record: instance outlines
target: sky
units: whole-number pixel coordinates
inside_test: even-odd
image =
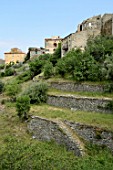
[[[49,38],[52,36],[57,36],[57,35],[63,38],[69,34],[75,32],[77,29],[77,25],[83,21],[84,20],[93,16],[106,13],[113,13],[113,0],[0,0],[0,58],[4,60],[4,52],[9,52],[11,49],[16,47],[20,49],[24,52],[27,52],[29,47],[44,47],[44,40],[45,38]]]

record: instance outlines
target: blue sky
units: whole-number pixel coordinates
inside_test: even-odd
[[[107,13],[113,13],[113,0],[54,0],[0,0],[0,58],[4,58],[4,52],[8,52],[11,48],[16,47],[20,48],[22,51],[27,52],[28,48],[31,47],[44,47],[44,39],[52,36],[57,35],[61,36],[62,38],[73,32],[75,32],[77,28],[77,25],[83,21],[84,20],[95,15],[97,15]]]

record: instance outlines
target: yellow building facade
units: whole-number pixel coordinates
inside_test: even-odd
[[[26,53],[22,52],[20,49],[16,48],[12,48],[10,52],[8,52],[4,53],[5,59],[5,64],[7,64],[11,62],[15,62],[13,63],[19,62],[23,62],[26,55]]]

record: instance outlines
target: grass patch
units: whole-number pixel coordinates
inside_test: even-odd
[[[108,93],[94,92],[73,92],[58,90],[59,89],[50,88],[48,92],[48,94],[53,95],[67,95],[71,94],[69,95],[83,96],[100,98],[105,97],[113,98],[113,93]]]
[[[54,119],[68,120],[71,121],[78,122],[90,125],[99,126],[99,127],[113,131],[113,114],[96,113],[91,112],[77,111],[72,111],[69,109],[55,107],[47,105],[43,104],[45,105],[32,105],[31,107],[30,114],[32,115],[44,117]]]

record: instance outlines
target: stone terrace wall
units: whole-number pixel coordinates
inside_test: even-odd
[[[104,97],[104,99],[87,97],[81,97],[70,95],[48,95],[48,98],[47,103],[50,105],[61,107],[70,108],[72,110],[77,110],[98,112],[111,113],[111,111],[107,109],[106,110],[106,105],[112,100],[108,98],[105,99]]]
[[[74,91],[72,92],[76,91],[91,92],[103,92],[104,90],[104,86],[100,85],[95,85],[81,84],[83,83],[79,84],[81,83],[66,82],[51,82],[51,87],[54,88],[61,90],[68,91]]]
[[[82,152],[78,146],[77,143],[76,143],[72,140],[70,135],[65,133],[62,128],[60,128],[59,124],[56,123],[56,122],[46,119],[38,117],[32,117],[32,119],[29,124],[28,127],[29,131],[32,132],[33,136],[33,138],[35,138],[42,141],[49,141],[53,140],[57,143],[61,145],[65,145],[67,149],[68,150],[73,151],[75,155],[80,156],[82,156]]]
[[[85,140],[94,144],[100,145],[104,145],[107,146],[113,153],[113,132],[111,132],[107,130],[102,129],[97,127],[91,126],[86,125],[73,122],[71,122],[65,121],[66,124],[72,128],[72,130],[74,130],[79,136]]]

